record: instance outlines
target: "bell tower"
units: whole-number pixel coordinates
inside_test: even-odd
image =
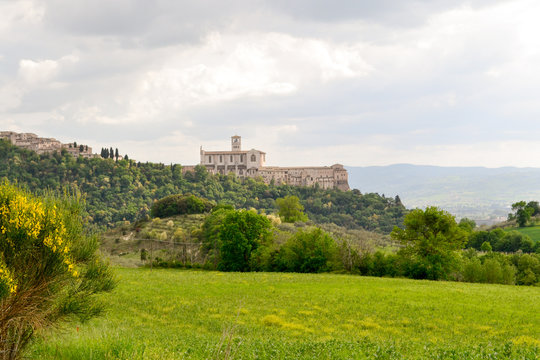
[[[241,136],[236,135],[231,137],[231,147],[232,151],[241,151]]]

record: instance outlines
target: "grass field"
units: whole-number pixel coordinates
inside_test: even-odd
[[[529,236],[533,241],[534,242],[540,241],[540,226],[530,226],[532,227],[512,228],[506,228],[505,231],[511,231],[513,230],[518,231]]]
[[[75,324],[54,333],[47,334],[32,345],[27,357],[45,359],[351,359],[375,358],[380,359],[422,358],[437,359],[537,359],[540,355],[540,288],[496,285],[421,281],[326,274],[236,273],[171,270],[124,269],[117,270],[119,284],[115,291],[105,296],[110,305],[107,314],[86,324]]]

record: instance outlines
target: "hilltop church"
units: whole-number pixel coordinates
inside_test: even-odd
[[[206,151],[200,148],[200,164],[206,167],[209,172],[215,174],[222,174],[233,173],[240,177],[261,177],[265,183],[286,184],[300,186],[313,186],[316,184],[324,189],[336,188],[345,191],[349,190],[347,170],[341,164],[336,164],[331,166],[315,167],[269,167],[265,166],[266,158],[266,153],[262,151],[253,149],[249,150],[242,150],[241,143],[241,137],[236,135],[231,137],[231,151]]]

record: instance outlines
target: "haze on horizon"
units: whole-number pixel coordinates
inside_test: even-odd
[[[115,146],[135,160],[192,164],[199,162],[199,145],[208,150],[229,149],[231,135],[242,135],[244,148],[256,148],[267,152],[267,164],[284,166],[345,164],[351,167],[403,163],[448,166],[540,166],[536,153],[540,153],[540,66],[539,21],[540,3],[531,0],[503,1],[472,0],[466,1],[435,0],[362,2],[358,1],[286,0],[181,1],[165,0],[22,1],[0,1],[0,130],[36,133],[41,136],[88,144],[98,153],[101,147]]]

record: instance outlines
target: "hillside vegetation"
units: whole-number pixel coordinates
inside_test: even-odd
[[[182,166],[173,164],[139,163],[132,160],[94,159],[75,158],[66,153],[38,155],[34,152],[18,148],[3,140],[0,143],[0,176],[27,186],[31,191],[38,192],[47,189],[61,191],[65,188],[75,188],[86,196],[87,209],[92,222],[102,227],[110,227],[122,220],[132,221],[146,217],[154,201],[173,194],[193,194],[215,202],[227,203],[239,208],[264,210],[269,213],[276,211],[275,199],[291,195],[299,197],[306,213],[312,221],[319,223],[332,223],[352,229],[365,229],[389,233],[394,226],[402,223],[406,210],[399,200],[373,194],[363,194],[357,190],[345,192],[337,190],[324,190],[314,187],[272,186],[250,178],[243,180],[231,175],[225,176],[208,174],[203,167],[197,167],[195,172],[182,173]]]
[[[370,276],[401,277],[420,279],[527,285],[536,285],[540,283],[540,254],[532,252],[538,250],[527,237],[517,232],[505,232],[499,229],[491,231],[465,231],[462,222],[458,225],[450,214],[432,207],[424,211],[417,209],[407,215],[405,230],[396,230],[389,236],[363,230],[352,230],[332,224],[317,226],[312,222],[281,223],[281,219],[274,215],[258,214],[254,211],[235,210],[231,207],[217,206],[210,213],[178,215],[164,219],[158,218],[131,223],[127,222],[116,228],[108,231],[102,236],[102,251],[110,255],[114,264],[133,267],[140,266],[187,268],[203,268],[209,270],[240,271],[303,272],[315,273],[324,272],[336,272]],[[160,203],[166,204],[170,201],[166,198],[155,203],[155,208],[161,208]],[[423,229],[420,238],[416,223]],[[437,234],[435,239],[430,233]]]
[[[161,269],[117,269],[119,283],[116,292],[103,298],[111,305],[106,316],[75,327],[65,328],[62,334],[51,334],[33,345],[28,357],[38,359],[216,359],[228,358],[252,359],[352,359],[537,359],[540,354],[540,303],[532,300],[540,298],[540,288],[405,280],[322,274],[230,273],[184,271]]]

